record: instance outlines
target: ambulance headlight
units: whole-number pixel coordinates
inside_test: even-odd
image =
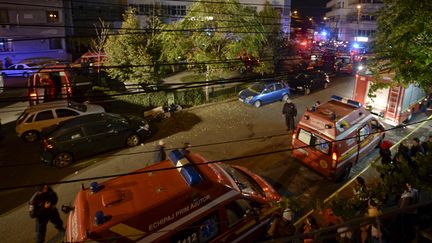
[[[253,98],[253,96],[250,96],[244,99],[246,100],[244,101],[248,102],[252,100]]]

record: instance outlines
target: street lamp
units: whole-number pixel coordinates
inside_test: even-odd
[[[357,40],[357,36],[359,35],[359,31],[360,19],[361,9],[361,5],[359,4],[356,6],[357,10],[357,31],[355,40]]]

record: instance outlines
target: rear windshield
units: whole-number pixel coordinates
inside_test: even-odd
[[[256,181],[247,174],[240,170],[234,167],[230,166],[226,164],[220,164],[223,169],[229,174],[238,186],[242,192],[253,194],[257,194],[262,196],[266,196],[262,189]]]
[[[325,154],[330,154],[331,150],[331,141],[326,140],[323,138],[314,134],[303,129],[300,129],[297,135],[297,139],[306,144],[310,146],[316,150],[320,151]]]
[[[68,107],[82,112],[86,112],[87,111],[87,107],[86,105],[74,102],[70,101],[72,102],[68,102]]]

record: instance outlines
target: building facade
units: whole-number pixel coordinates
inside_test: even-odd
[[[374,13],[383,6],[383,0],[331,0],[325,5],[330,11],[326,13],[326,27],[330,29],[331,37],[337,40],[344,41],[353,41],[368,42],[373,36],[377,28],[376,18]]]
[[[67,20],[70,16],[63,4],[63,0],[23,0],[18,2],[4,3],[0,3],[0,60],[10,59],[12,63],[16,63],[24,59],[39,57],[49,57],[57,59],[69,59],[66,49],[65,34],[66,36],[66,24],[71,22]]]
[[[128,5],[136,9],[137,9],[137,13],[141,27],[144,28],[148,26],[149,18],[155,14],[155,9],[160,8],[162,11],[161,20],[165,23],[170,23],[182,19],[187,14],[187,10],[190,5],[194,3],[194,1],[178,1],[156,0],[128,0]],[[284,35],[289,38],[290,24],[290,20],[291,0],[275,0],[270,2],[274,7],[280,11],[281,15],[281,30]],[[240,3],[248,6],[255,9],[259,12],[263,9],[266,2],[266,0],[239,0]]]

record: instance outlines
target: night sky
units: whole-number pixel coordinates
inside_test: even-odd
[[[291,11],[297,10],[302,18],[312,17],[316,18],[320,18],[324,17],[326,10],[326,3],[330,1],[331,0],[291,0],[292,2],[291,1],[292,6]]]

